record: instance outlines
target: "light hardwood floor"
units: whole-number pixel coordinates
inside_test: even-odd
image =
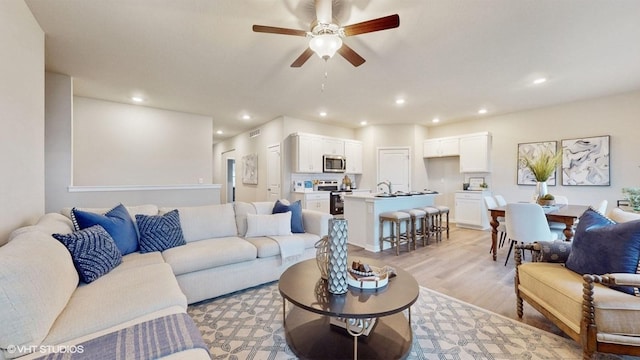
[[[404,269],[412,273],[420,285],[439,292],[547,331],[566,337],[558,328],[525,302],[524,307],[524,318],[518,319],[516,312],[516,304],[514,288],[514,272],[515,265],[512,252],[510,261],[505,267],[504,262],[508,249],[508,244],[498,250],[498,261],[493,261],[489,251],[491,242],[490,231],[482,231],[457,228],[452,223],[449,240],[444,235],[441,242],[432,241],[425,248],[420,240],[416,250],[407,251],[406,245],[402,245],[400,255],[396,256],[394,248],[377,253],[369,252],[360,247],[350,246],[348,250],[350,258],[362,257],[376,259],[387,265]]]

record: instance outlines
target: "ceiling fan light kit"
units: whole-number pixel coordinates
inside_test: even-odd
[[[332,57],[343,44],[342,39],[336,34],[318,34],[320,35],[313,36],[309,42],[309,46],[321,59],[327,60]]]

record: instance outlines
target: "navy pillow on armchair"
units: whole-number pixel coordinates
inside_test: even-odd
[[[637,273],[640,256],[640,220],[621,223],[616,223],[594,210],[588,209],[580,218],[576,229],[570,254],[566,263],[566,267],[580,274],[588,274],[603,275],[609,273]],[[634,288],[626,286],[611,287],[630,294],[634,294]]]

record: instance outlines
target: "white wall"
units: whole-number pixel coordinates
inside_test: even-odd
[[[487,176],[490,189],[493,193],[503,194],[508,201],[519,201],[530,200],[534,190],[532,186],[517,186],[516,181],[517,144],[526,142],[557,141],[559,146],[561,140],[604,135],[610,135],[610,172],[611,186],[562,186],[560,177],[558,185],[549,187],[549,193],[566,195],[572,203],[589,205],[596,204],[603,199],[609,200],[609,208],[615,205],[615,201],[622,198],[621,188],[629,186],[640,186],[640,140],[640,127],[638,123],[640,116],[640,91],[571,103],[556,106],[434,127],[429,129],[429,138],[457,135],[483,131],[491,131],[493,138],[492,156],[493,172]],[[427,159],[429,184],[435,187],[443,176],[447,182],[455,184],[455,189],[460,188],[463,181],[462,176],[448,170],[456,167],[458,158]]]
[[[112,185],[163,185],[212,183],[212,158],[211,153],[212,131],[212,120],[209,116],[198,115],[86,98],[75,96],[73,103],[73,185],[79,186]]]
[[[0,178],[0,245],[7,241],[9,233],[14,229],[33,221],[44,212],[44,34],[23,0],[1,0],[0,5],[0,83],[0,168],[2,172]]]

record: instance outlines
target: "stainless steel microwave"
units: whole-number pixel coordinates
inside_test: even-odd
[[[336,155],[323,155],[323,172],[328,173],[344,173],[346,169],[346,159],[344,156]]]

